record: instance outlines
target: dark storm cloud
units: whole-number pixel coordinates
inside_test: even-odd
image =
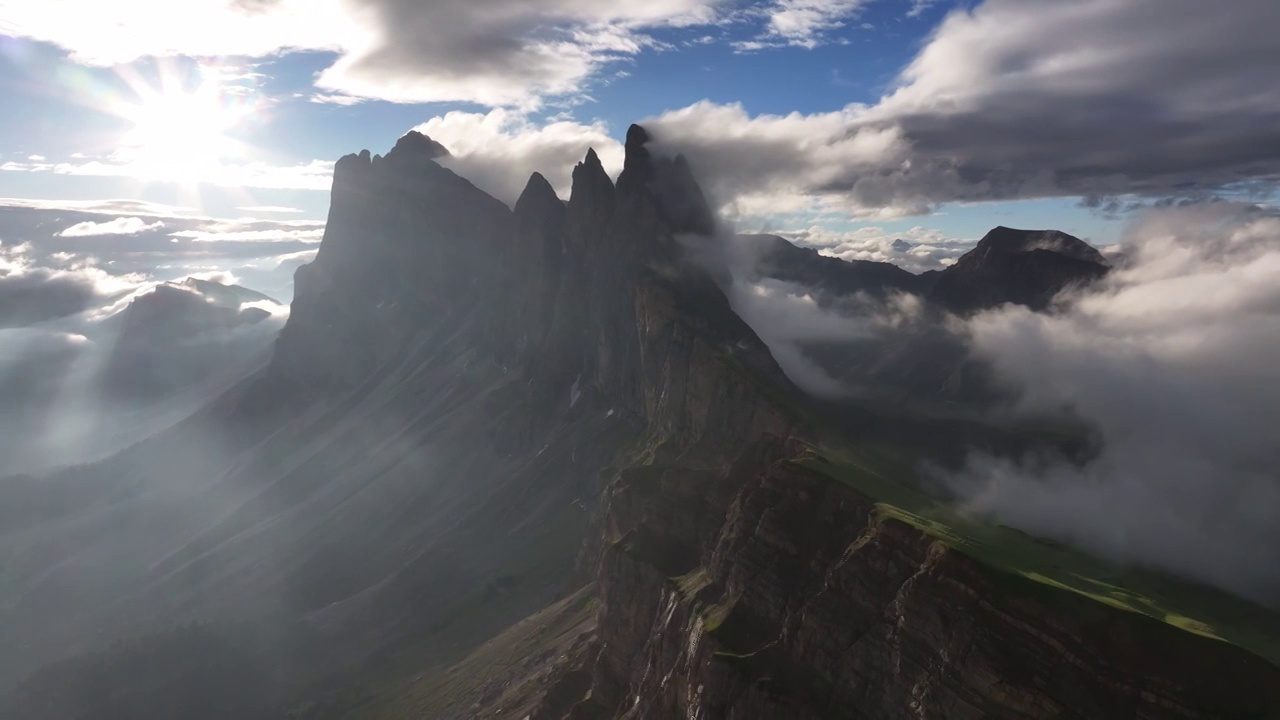
[[[1225,8],[1192,0],[989,0],[971,10],[956,10],[943,22],[900,78],[900,86],[874,106],[853,106],[828,114],[750,117],[741,107],[706,103],[667,113],[649,123],[655,135],[672,149],[684,151],[710,182],[717,197],[736,201],[743,212],[811,207],[816,194],[818,209],[894,214],[915,213],[941,202],[1086,195],[1191,195],[1245,182],[1280,179],[1280,93],[1275,92],[1274,68],[1280,67],[1280,47],[1271,31],[1280,21],[1280,6],[1269,0],[1240,0]]]

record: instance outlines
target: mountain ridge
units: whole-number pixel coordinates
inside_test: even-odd
[[[1177,711],[1188,718],[1273,707],[1278,669],[1231,645],[987,566],[889,510],[870,479],[838,480],[838,453],[823,447],[827,431],[884,454],[920,449],[917,437],[939,444],[920,455],[1012,441],[985,427],[886,414],[812,401],[792,386],[757,333],[734,312],[714,274],[680,260],[681,248],[716,229],[686,162],[653,157],[639,126],[628,132],[627,165],[615,184],[591,151],[575,169],[570,199],[562,204],[534,175],[513,210],[435,162],[435,146],[413,137],[383,156],[348,154],[336,166],[329,222],[316,260],[298,270],[295,300],[269,366],[177,429],[104,465],[53,479],[47,487],[71,488],[88,478],[104,492],[84,518],[78,494],[52,509],[79,541],[32,529],[11,585],[27,628],[76,603],[58,589],[74,579],[84,594],[112,599],[79,615],[54,638],[24,635],[43,657],[65,657],[104,628],[147,636],[176,621],[263,622],[296,657],[253,697],[255,714],[309,717],[799,717],[1027,717],[1050,712],[1091,716]],[[129,700],[99,689],[93,663],[25,681],[13,696],[16,717],[82,717]],[[264,660],[253,642],[217,644],[229,667]],[[503,667],[459,674],[476,652],[504,657]],[[204,670],[183,665],[199,652],[179,653],[165,671],[181,679]],[[158,654],[144,647],[108,657],[139,663]],[[892,465],[859,458],[874,477]],[[120,576],[75,575],[111,565]],[[562,645],[535,638],[552,626]]]

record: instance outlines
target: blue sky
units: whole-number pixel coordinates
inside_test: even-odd
[[[0,193],[12,207],[48,213],[73,202],[81,212],[106,199],[154,202],[153,214],[220,219],[225,237],[238,237],[226,220],[257,221],[258,240],[277,220],[282,239],[296,244],[298,223],[324,219],[329,169],[336,157],[364,148],[383,152],[411,127],[426,131],[454,153],[445,163],[506,201],[538,169],[565,195],[569,170],[590,145],[616,170],[621,160],[619,141],[630,123],[643,120],[668,150],[685,152],[726,219],[742,230],[771,230],[842,257],[894,261],[916,271],[944,266],[994,225],[1062,229],[1104,246],[1121,241],[1132,214],[1152,205],[1240,195],[1273,203],[1276,167],[1266,123],[1276,116],[1276,104],[1263,98],[1269,40],[1253,28],[1270,15],[1266,2],[1248,0],[1229,16],[1188,0],[939,1],[899,0],[661,0],[629,8],[604,0],[492,0],[427,4],[398,0],[195,0],[179,9],[155,0],[122,0],[107,9],[91,0],[0,0],[0,139]],[[0,243],[38,242],[0,226]],[[916,245],[909,254],[889,249],[897,237]]]

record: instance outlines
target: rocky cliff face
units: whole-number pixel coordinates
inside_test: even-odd
[[[601,564],[598,583],[602,600],[590,690],[566,716],[645,718],[981,718],[1112,717],[1171,718],[1270,717],[1280,700],[1276,668],[1219,641],[1194,636],[1171,626],[992,570],[911,526],[883,515],[869,499],[791,462],[800,449],[781,440],[764,438],[747,448],[733,463],[716,466],[679,463],[626,473],[611,489],[608,526],[614,539]],[[562,717],[557,709],[540,717]]]

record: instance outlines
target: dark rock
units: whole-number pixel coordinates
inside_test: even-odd
[[[1086,285],[1104,276],[1109,271],[1109,264],[1099,252],[1078,238],[1056,231],[1034,231],[997,227],[987,234],[976,247],[938,275],[929,296],[931,301],[953,312],[966,313],[1010,303],[1024,305],[1036,310],[1046,309],[1057,295],[1067,289]]]

